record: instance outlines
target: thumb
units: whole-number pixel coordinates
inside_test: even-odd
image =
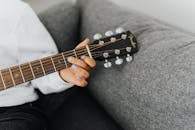
[[[90,42],[90,41],[87,37],[85,40],[78,45],[77,44],[76,48],[80,48],[85,46],[89,44]]]

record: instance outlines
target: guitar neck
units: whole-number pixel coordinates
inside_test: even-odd
[[[72,56],[77,57],[79,57],[83,55],[87,55],[91,53],[90,52],[88,46],[87,46],[84,48],[76,49],[58,54],[40,59],[39,60],[35,60],[31,62],[26,63],[12,67],[1,70],[0,71],[0,91],[3,90],[10,88],[15,86],[32,80],[49,74],[69,67],[72,64],[68,63],[67,58]]]
[[[135,36],[129,31],[125,31],[127,32],[118,33],[118,34],[96,40],[90,45],[77,49],[72,50],[51,56],[40,59],[19,65],[4,69],[0,70],[0,91],[3,90],[10,88],[15,86],[32,80],[49,74],[69,67],[72,65],[68,63],[67,58],[72,56],[78,58],[82,56],[83,55],[87,55],[96,60],[105,60],[105,62],[104,67],[108,68],[111,67],[111,62],[108,61],[109,58],[113,58],[116,57],[116,61],[115,64],[118,65],[122,64],[123,60],[123,59],[119,58],[119,56],[126,55],[126,61],[129,62],[132,60],[132,55],[138,51],[138,48]]]

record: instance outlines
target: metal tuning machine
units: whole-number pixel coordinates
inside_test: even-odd
[[[98,40],[102,38],[102,35],[99,33],[98,33],[94,35],[93,38],[94,40]]]
[[[115,33],[117,34],[119,34],[126,31],[121,27],[117,27],[119,28],[116,28]]]
[[[103,52],[103,56],[105,59],[104,67],[106,68],[110,68],[112,65],[113,64],[109,61],[108,60],[107,58],[109,57],[109,54],[105,52],[104,54]]]
[[[117,65],[121,65],[123,62],[123,60],[124,59],[120,58],[119,59],[120,51],[119,49],[115,49],[115,53],[117,56],[116,57],[115,64]]]
[[[133,59],[133,58],[130,54],[132,48],[130,47],[126,47],[126,51],[128,52],[126,59],[127,62],[131,62]]]
[[[110,31],[106,31],[105,34],[105,36],[109,37],[113,35],[114,33],[113,32],[109,30]]]

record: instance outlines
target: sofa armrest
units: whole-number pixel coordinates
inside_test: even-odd
[[[96,67],[92,74],[90,79],[89,88],[93,94],[110,114],[119,122],[124,129],[129,130],[133,129],[146,130],[167,130],[190,129],[195,129],[195,114],[194,116],[195,105],[195,37],[171,27],[163,24],[143,14],[141,14],[133,10],[127,11],[106,0],[79,0],[79,4],[82,10],[82,15],[83,19],[82,24],[81,31],[83,38],[86,36],[91,36],[96,33],[103,33],[108,30],[114,30],[116,27],[121,26],[134,33],[140,46],[140,51],[136,54],[132,63],[126,63],[121,66],[113,65],[111,69],[106,69],[102,66],[104,62],[98,62]]]
[[[74,3],[66,1],[62,1],[64,2],[56,2],[58,3],[51,5],[53,6],[49,6],[40,12],[39,11],[38,15],[41,21],[45,26],[50,33],[54,40],[60,52],[72,49],[75,47],[78,42],[78,35],[79,17],[79,11],[77,7]]]

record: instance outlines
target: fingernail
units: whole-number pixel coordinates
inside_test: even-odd
[[[79,80],[81,80],[81,77],[76,78]]]
[[[74,69],[76,69],[78,67],[75,65],[73,63],[71,67]]]
[[[67,60],[69,62],[71,62],[72,58],[73,57],[68,57]]]
[[[86,57],[84,56],[79,57],[82,59],[83,59]]]

